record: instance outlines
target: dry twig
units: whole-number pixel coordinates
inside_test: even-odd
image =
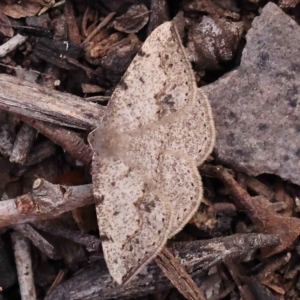
[[[70,94],[64,93],[22,80],[8,75],[0,74],[0,109],[31,118],[56,124],[81,129],[95,129],[100,123],[106,109],[95,103],[88,102]]]
[[[71,187],[60,185],[55,185],[43,179],[38,179],[33,183],[33,188],[31,193],[20,196],[16,198],[0,202],[0,227],[12,226],[13,225],[50,219],[52,219],[67,211],[93,203],[92,185],[90,184]]]
[[[79,45],[81,41],[81,37],[77,26],[73,8],[70,0],[65,1],[64,10],[65,13],[68,26],[68,36],[70,41],[77,45]]]
[[[0,58],[4,57],[5,56],[9,53],[14,50],[19,46],[23,44],[28,38],[27,36],[23,36],[19,34],[17,34],[5,43],[4,44],[0,46]]]
[[[10,161],[15,163],[24,164],[25,161],[27,157],[36,138],[37,133],[35,129],[30,126],[26,124],[22,124],[22,125],[16,137],[16,138],[12,151],[10,158]]]
[[[113,17],[115,14],[115,12],[112,12],[102,20],[99,24],[89,35],[84,41],[82,44],[85,44],[91,41],[103,27],[105,27],[108,23]]]
[[[20,292],[22,300],[36,300],[36,294],[35,290],[33,273],[32,266],[32,262],[31,258],[30,247],[28,239],[24,237],[20,234],[14,231],[11,235],[15,257],[15,262],[16,262],[19,284],[20,288]]]
[[[37,222],[33,224],[34,227],[45,232],[47,232],[53,235],[60,236],[71,240],[86,247],[88,251],[98,251],[100,247],[101,243],[101,239],[97,237],[80,231],[69,228],[60,224],[58,220],[53,220],[49,221]]]
[[[15,230],[19,231],[21,234],[31,240],[31,241],[41,252],[46,254],[49,258],[56,259],[58,258],[54,246],[52,245],[43,237],[29,224],[20,224],[13,226]]]
[[[281,243],[275,247],[264,249],[263,254],[265,256],[270,256],[287,249],[292,245],[300,233],[300,219],[292,217],[283,217],[279,215],[271,213],[269,210],[263,207],[252,199],[250,195],[238,184],[228,170],[221,166],[204,165],[201,169],[203,175],[205,175],[217,178],[222,181],[224,185],[228,188],[229,192],[237,206],[248,214],[256,228],[260,233],[276,234],[279,236]]]
[[[206,299],[203,294],[190,276],[179,262],[173,255],[170,250],[165,246],[155,259],[155,261],[172,283],[185,298],[189,300],[204,300]]]
[[[25,117],[21,117],[22,120],[30,125],[57,144],[63,147],[64,150],[68,152],[76,159],[83,162],[83,163],[87,164],[91,161],[92,157],[92,152],[90,148],[76,132],[69,130],[57,125],[49,124],[49,123]]]

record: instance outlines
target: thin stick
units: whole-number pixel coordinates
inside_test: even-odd
[[[17,198],[4,201],[0,201],[0,227],[4,227],[31,222],[32,223],[38,221],[49,219],[52,219],[67,211],[90,204],[94,202],[92,188],[92,184],[82,185],[73,187],[60,185],[59,184],[55,185],[43,179],[37,179],[34,183],[32,192],[18,197]]]
[[[88,251],[98,251],[100,248],[101,242],[100,238],[80,231],[79,230],[75,230],[62,225],[58,220],[50,220],[52,221],[48,221],[38,222],[34,223],[33,226],[38,229],[56,236],[64,237],[65,238],[73,241],[86,247]]]
[[[35,129],[28,125],[24,123],[21,127],[17,135],[12,151],[10,158],[10,161],[15,163],[24,164],[25,161],[30,151],[35,140],[37,135],[37,131]]]
[[[82,45],[87,43],[91,41],[103,27],[105,27],[108,23],[113,17],[115,14],[115,12],[113,12],[111,13],[103,19],[103,21],[99,23],[99,24],[89,35],[83,42]]]
[[[55,250],[54,246],[49,243],[46,239],[29,224],[19,224],[14,226],[14,229],[18,231],[24,236],[31,240],[31,241],[41,252],[45,253],[48,257],[53,259],[57,259],[56,251]]]
[[[66,17],[66,21],[68,26],[68,34],[69,40],[75,44],[75,45],[79,45],[81,41],[81,37],[77,26],[73,8],[72,4],[70,0],[67,0],[65,3],[64,8],[64,12]]]
[[[14,50],[19,46],[23,44],[28,38],[27,36],[23,36],[19,34],[17,34],[5,43],[4,44],[0,46],[0,56],[1,58],[6,56],[6,55]]]
[[[155,259],[156,263],[170,280],[172,283],[185,298],[189,300],[204,300],[206,299],[202,292],[201,292],[196,284],[177,259],[173,255],[170,250],[166,247],[165,246]]]
[[[13,232],[11,235],[17,269],[19,285],[20,287],[20,292],[22,300],[36,300],[36,294],[35,290],[33,273],[32,266],[32,262],[31,257],[29,240],[17,232]]]
[[[57,125],[49,124],[49,123],[25,117],[21,117],[22,120],[30,125],[57,144],[63,147],[64,150],[68,152],[76,159],[86,164],[88,164],[92,159],[92,150],[76,132],[69,130]]]

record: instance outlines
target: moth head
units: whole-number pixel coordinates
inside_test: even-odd
[[[88,137],[88,141],[94,153],[98,154],[101,157],[105,157],[109,156],[116,155],[121,151],[123,143],[122,132],[114,128],[104,128],[100,127],[90,133]]]

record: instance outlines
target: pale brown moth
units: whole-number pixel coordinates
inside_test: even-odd
[[[183,228],[198,208],[202,198],[202,185],[197,166],[203,163],[211,152],[215,141],[215,131],[210,106],[207,98],[201,90],[197,89],[193,72],[176,29],[172,22],[166,22],[153,31],[141,48],[113,93],[107,108],[107,112],[99,127],[89,135],[89,141],[94,153],[92,167],[93,184],[99,228],[106,262],[110,273],[116,282],[123,284],[132,279],[149,262],[158,254],[168,239]]]

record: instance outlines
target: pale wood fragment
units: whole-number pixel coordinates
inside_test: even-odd
[[[19,34],[17,34],[5,43],[4,44],[0,46],[0,58],[4,57],[5,56],[9,53],[14,50],[19,46],[23,44],[28,38],[27,36],[23,36]]]
[[[55,218],[64,212],[89,204],[93,203],[94,201],[92,193],[92,185],[90,184],[73,187],[53,184],[43,179],[38,179],[34,182],[32,191],[30,194],[26,194],[10,200],[0,201],[0,227],[13,226],[11,225],[20,224]]]
[[[81,98],[70,94],[61,92],[38,85],[39,84],[30,83],[8,75],[0,74],[0,109],[27,117],[60,125],[65,126],[82,129],[92,129],[96,127],[100,124],[105,111],[105,109],[100,105],[82,100]]]
[[[21,234],[17,232],[13,232],[11,235],[12,242],[15,256],[15,260],[17,268],[18,278],[20,290],[21,298],[23,300],[36,300],[36,293],[34,283],[34,278],[33,274],[32,263],[29,240],[21,235]]]
[[[33,128],[30,126],[26,124],[22,124],[22,125],[16,137],[16,138],[12,151],[10,158],[10,161],[15,163],[24,164],[25,161],[37,136],[37,131]]]

